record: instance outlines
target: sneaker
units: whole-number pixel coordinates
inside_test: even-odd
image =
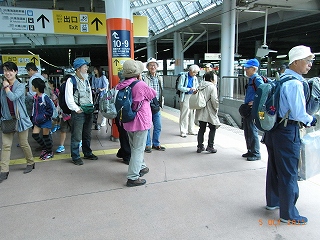
[[[206,148],[206,152],[207,151],[210,153],[216,153],[217,151],[218,150],[212,147],[207,146],[209,147]]]
[[[206,149],[203,147],[197,147],[197,151],[195,152],[200,153]]]
[[[306,217],[300,216],[296,219],[286,220],[287,219],[280,218],[280,221],[284,223],[287,223],[289,225],[306,225],[308,221],[308,219]]]
[[[57,126],[59,125],[55,125],[51,131],[53,133],[57,131],[60,127]]]
[[[246,157],[251,157],[253,155],[249,152],[246,153],[241,155],[243,156],[241,157],[248,158]]]
[[[153,144],[152,149],[153,149],[161,151],[165,151],[166,148],[160,145],[158,146],[154,146]]]
[[[272,210],[270,211],[275,210],[281,208],[278,206],[266,206],[267,211],[268,210]]]
[[[45,160],[49,159],[53,157],[53,152],[52,151],[50,152],[45,151],[47,152],[42,156],[41,160]]]
[[[140,186],[146,184],[146,180],[144,179],[139,178],[135,180],[128,179],[126,185],[127,187],[131,187]]]
[[[98,160],[98,157],[92,153],[90,155],[86,156],[84,156],[84,159],[93,160]]]
[[[252,157],[248,157],[247,160],[248,161],[254,161],[261,160],[261,157],[255,156],[250,156]]]
[[[146,146],[145,149],[146,154],[147,153],[151,153],[152,152],[152,148],[150,146]]]
[[[82,146],[82,139],[79,144],[79,150]]]
[[[41,160],[46,153],[46,150],[42,149],[42,150],[41,152],[39,157]]]
[[[149,168],[148,167],[144,167],[146,168],[141,169],[139,173],[140,177],[141,177],[149,172]]]
[[[96,124],[95,125],[95,130],[100,130],[100,125]]]
[[[65,151],[65,147],[62,145],[58,147],[56,151],[56,153],[60,153]]]
[[[182,138],[186,138],[188,136],[186,134],[182,134],[180,135]]]
[[[83,162],[81,158],[77,159],[71,161],[76,165],[83,165]]]

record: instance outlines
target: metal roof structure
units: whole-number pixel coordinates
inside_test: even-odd
[[[244,58],[251,58],[255,56],[256,48],[261,46],[264,42],[266,8],[268,10],[266,44],[271,49],[277,50],[279,54],[286,55],[291,47],[300,44],[311,46],[314,52],[320,52],[320,46],[318,38],[318,34],[320,27],[320,0],[236,0],[237,22],[236,28],[237,52]],[[156,46],[156,58],[161,59],[173,59],[173,33],[179,31],[182,35],[182,42],[189,48],[185,52],[185,59],[193,59],[197,54],[203,62],[203,54],[209,52],[215,53],[220,52],[221,40],[221,17],[223,13],[222,6],[223,0],[178,1],[174,0],[131,0],[130,4],[133,14],[149,17],[149,40],[154,41]],[[69,64],[69,52],[72,59],[81,56],[90,56],[92,64],[107,65],[107,49],[105,37],[89,36],[69,36],[41,34],[22,34],[0,33],[0,54],[26,54],[31,51],[51,63],[58,66],[65,66]],[[80,0],[76,2],[68,0],[4,0],[0,2],[0,6],[10,6],[43,9],[56,9],[70,11],[79,11],[105,13],[105,3],[101,0]],[[135,58],[142,61],[147,60],[146,38],[135,38]],[[51,44],[61,40],[59,44]],[[276,54],[270,54],[274,59]]]

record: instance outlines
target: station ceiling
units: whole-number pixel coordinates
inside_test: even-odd
[[[286,55],[293,46],[301,44],[310,46],[313,52],[320,52],[319,32],[320,28],[320,0],[237,0],[236,35],[236,52],[243,58],[255,58],[256,48],[261,46],[264,42],[265,21],[267,16],[266,44],[268,48],[279,52],[268,54],[274,59],[279,55]],[[149,25],[150,39],[156,42],[156,59],[173,59],[173,32],[181,32],[184,45],[189,48],[184,52],[185,59],[194,59],[197,53],[202,62],[205,53],[220,53],[221,39],[221,30],[222,0],[178,1],[161,1],[168,3],[163,5],[155,6],[161,0],[141,0],[137,1],[129,1],[135,15],[149,16]],[[70,62],[69,57],[69,49],[71,49],[71,61],[78,56],[90,57],[93,65],[101,65],[106,66],[108,57],[105,37],[92,37],[70,36],[73,40],[64,44],[37,44],[46,42],[45,40],[37,41],[38,38],[62,38],[62,36],[57,36],[26,34],[16,34],[0,33],[0,54],[26,54],[30,51],[56,66],[68,66]],[[76,5],[72,0],[43,1],[21,0],[12,1],[8,0],[0,3],[6,6],[13,6],[22,8],[57,9],[71,11],[93,11],[101,13],[105,12],[105,3],[101,0],[78,0]],[[146,38],[135,38],[135,59],[145,62],[147,58]],[[5,45],[5,38],[22,38],[31,40],[25,44]]]

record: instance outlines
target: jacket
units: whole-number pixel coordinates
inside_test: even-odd
[[[138,81],[132,89],[132,101],[133,99],[132,108],[136,110],[141,102],[141,106],[137,113],[137,114],[133,121],[125,123],[123,123],[123,128],[127,131],[131,132],[147,130],[151,128],[152,124],[152,113],[150,107],[150,102],[156,95],[156,91],[150,87],[143,81]],[[135,78],[131,78],[123,81],[119,83],[116,87],[117,91],[123,89],[131,84],[132,82],[138,80]]]
[[[49,120],[51,120],[53,114],[53,110],[50,98],[45,94],[42,96],[40,96],[36,94],[34,97],[33,112],[32,117],[33,115],[33,122],[36,124],[40,124],[45,122]],[[45,102],[42,101],[44,100]]]
[[[179,79],[178,85],[177,87],[179,91],[180,89],[180,102],[183,102],[185,97],[185,93],[190,91],[190,88],[187,88],[188,80],[188,72],[181,74],[180,78]],[[194,76],[193,79],[193,88],[198,88],[199,84],[198,80],[196,76]]]
[[[162,76],[160,76],[157,72],[155,78],[157,78],[159,82],[159,89],[160,87],[159,94],[159,99],[158,97],[159,104],[162,108],[164,104],[163,87],[163,80]],[[150,87],[151,85],[151,77],[152,77],[149,72],[147,74],[143,76],[143,81],[147,83],[146,84]]]
[[[201,109],[197,109],[196,111],[195,118],[195,124],[199,126],[199,121],[210,123],[218,128],[221,124],[219,120],[218,114],[219,104],[217,90],[216,85],[211,82],[206,81],[202,81],[201,84],[198,89],[203,91],[205,98],[207,102],[205,107]]]
[[[25,100],[25,84],[21,83],[17,80],[15,80],[13,84],[12,90],[7,93],[6,93],[4,89],[1,89],[0,95],[1,107],[1,121],[4,120],[11,120],[12,118],[8,105],[7,101],[7,97],[10,101],[14,101],[13,102],[15,113],[18,112],[18,116],[16,116],[17,120],[17,131],[20,132],[24,131],[32,127],[32,123],[26,109]]]

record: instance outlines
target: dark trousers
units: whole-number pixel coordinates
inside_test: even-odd
[[[253,156],[260,157],[260,144],[258,134],[258,130],[253,121],[253,117],[251,115],[247,118],[243,118],[243,127],[244,133],[247,149],[247,151],[251,153]]]
[[[123,158],[123,160],[129,162],[130,160],[131,154],[131,150],[129,142],[129,140],[127,132],[122,126],[122,125],[116,117],[115,119],[115,123],[118,129],[119,134],[120,148],[118,151],[117,156],[121,158]]]
[[[198,142],[198,146],[197,147],[201,148],[205,145],[203,145],[204,137],[204,133],[206,132],[206,128],[208,124],[210,129],[208,139],[208,145],[209,147],[213,147],[214,143],[214,141],[216,130],[216,126],[211,124],[212,123],[202,122],[204,121],[199,121],[199,128],[200,126],[197,137]]]
[[[299,213],[295,205],[299,195],[299,190],[297,181],[298,177],[298,166],[300,154],[300,143],[299,126],[296,124],[288,124],[285,128],[282,122],[274,131],[266,133],[265,142],[268,152],[268,164],[266,180],[266,198],[267,206],[280,206],[280,217],[287,220],[297,219],[299,217]]]

